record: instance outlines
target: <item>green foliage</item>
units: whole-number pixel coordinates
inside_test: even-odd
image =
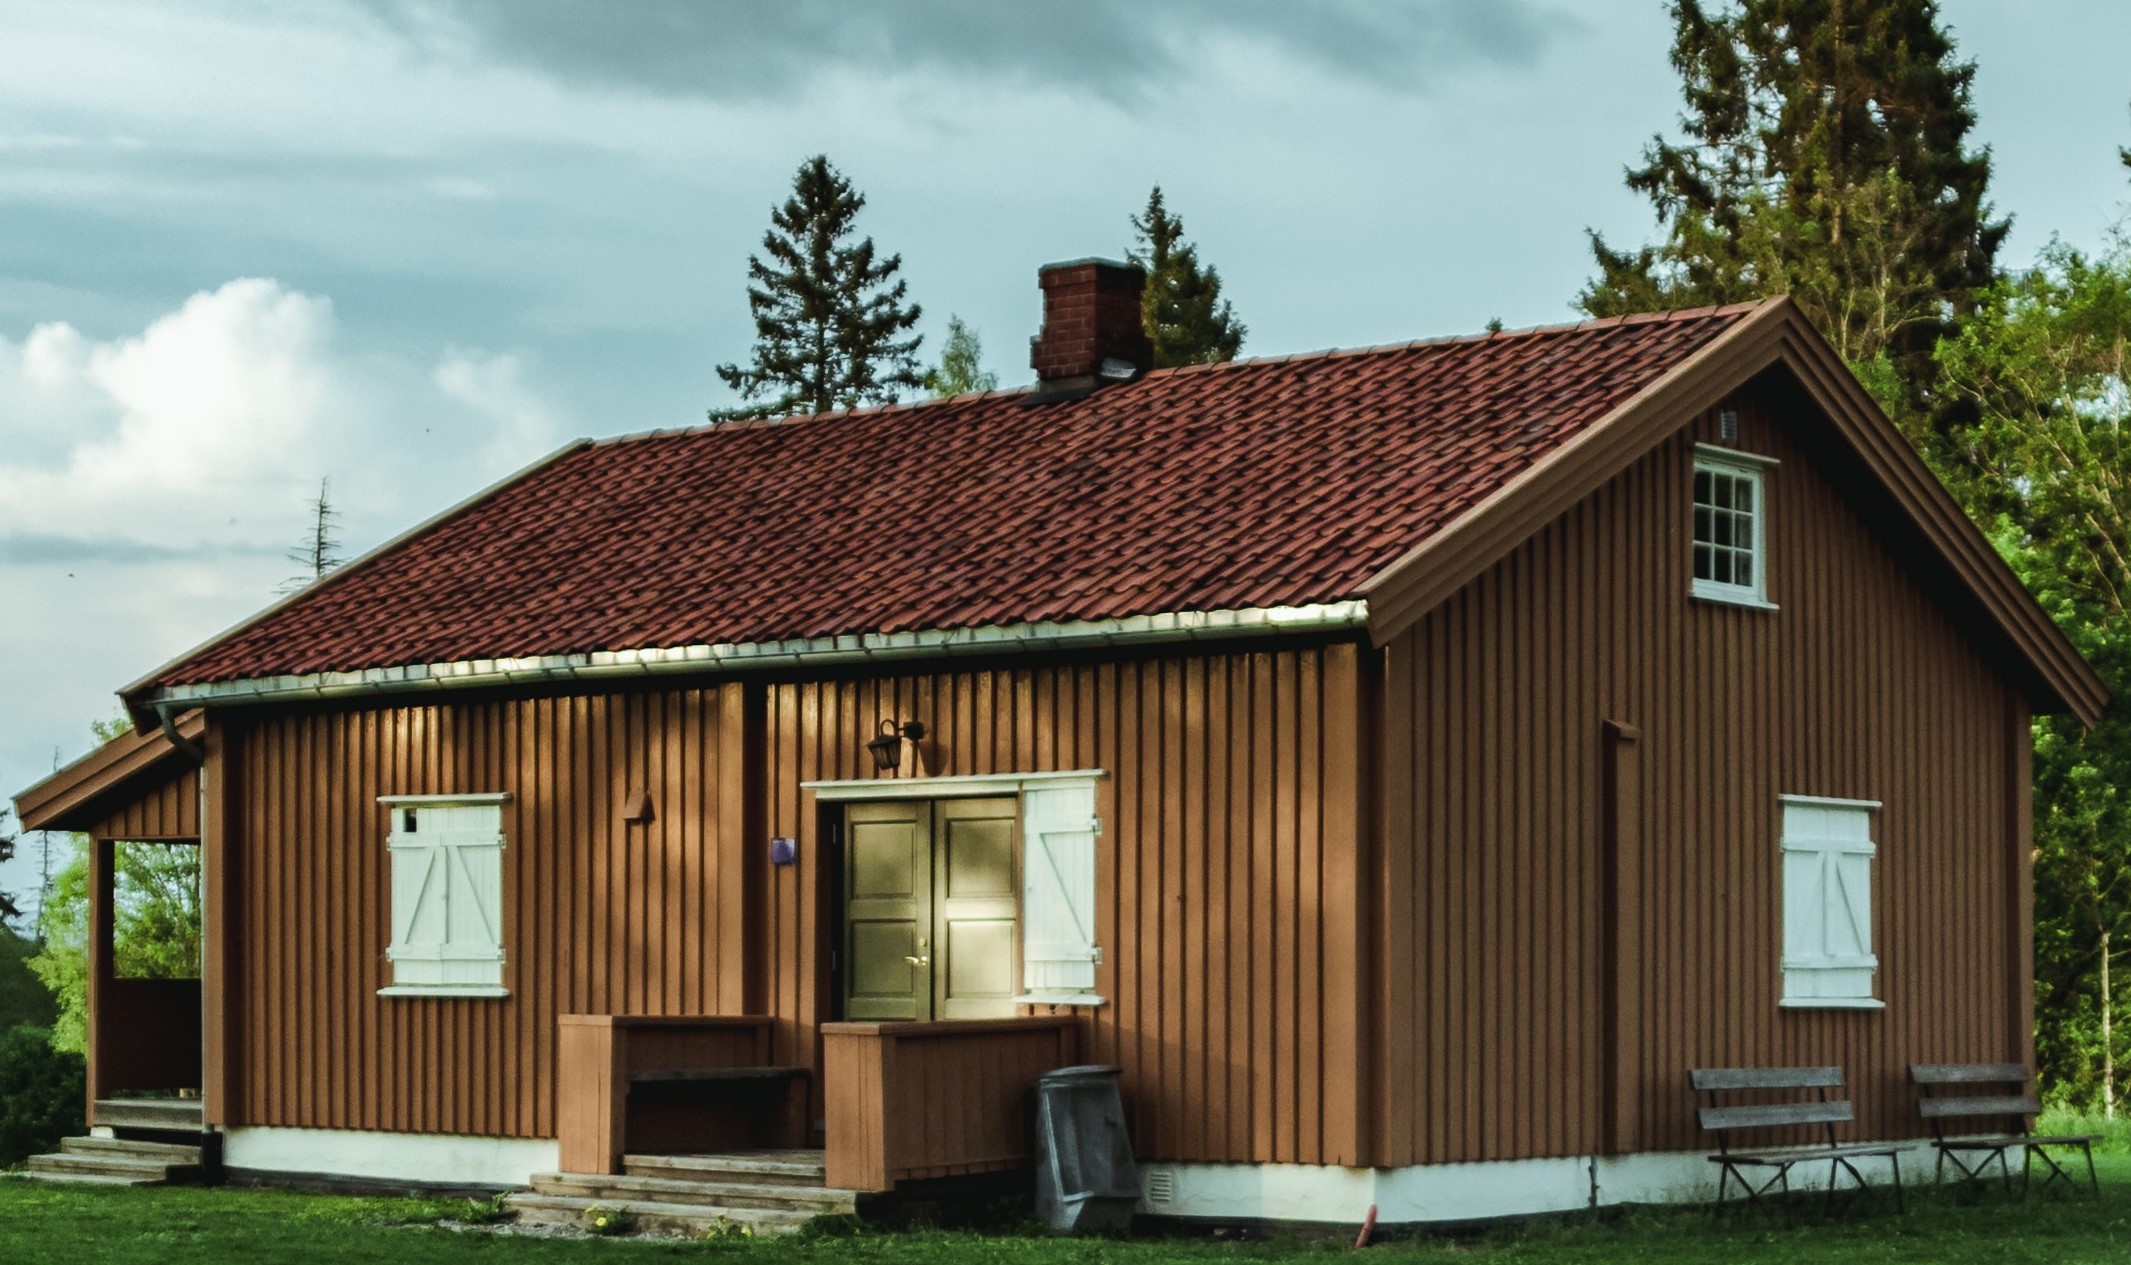
[[[55,1050],[43,1029],[25,1024],[0,1032],[0,1168],[14,1166],[27,1157],[54,1149],[62,1137],[83,1132],[86,1088],[84,1059],[77,1053]]]
[[[997,373],[982,370],[982,349],[980,336],[957,316],[950,314],[948,331],[939,363],[927,369],[922,380],[923,388],[936,398],[994,390],[998,383]]]
[[[2113,690],[2116,698],[2091,732],[2069,717],[2048,717],[2037,723],[2035,761],[2036,849],[2035,856],[2038,1058],[2053,1097],[2077,1109],[2097,1105],[2101,1083],[2101,956],[2113,942],[2115,955],[2131,944],[2131,702],[2131,495],[2131,246],[2119,232],[2102,255],[2091,258],[2058,242],[2048,247],[2038,268],[1997,284],[1938,355],[1946,393],[1968,404],[1977,421],[1957,434],[1970,484],[1961,490],[1972,505],[1995,507],[1996,542],[2031,591]]]
[[[28,964],[37,947],[33,942],[0,926],[0,1033],[25,1024],[40,1028],[49,1028],[57,1018],[57,1008],[53,997]]]
[[[1155,368],[1230,361],[1237,355],[1248,329],[1235,315],[1231,303],[1221,298],[1221,282],[1216,268],[1199,263],[1196,246],[1184,240],[1182,219],[1168,212],[1159,185],[1152,189],[1144,213],[1130,218],[1138,243],[1127,256],[1145,270],[1148,278],[1142,301],[1144,329],[1153,344]]]
[[[0,863],[5,863],[15,855],[19,840],[9,824],[13,812],[8,808],[0,806]],[[13,898],[4,891],[0,891],[0,930],[5,930],[6,924],[20,917],[20,910]]]
[[[916,355],[922,336],[907,335],[922,314],[918,304],[905,304],[907,284],[898,278],[900,255],[879,258],[871,238],[853,240],[854,220],[866,200],[819,154],[799,166],[792,196],[774,212],[759,255],[750,256],[749,302],[757,333],[751,365],[719,364],[718,377],[753,404],[712,417],[763,416],[820,412],[894,400],[901,390],[921,387]]]
[[[1929,394],[1932,350],[1976,292],[1990,284],[2008,222],[1989,218],[1989,153],[1968,147],[1974,63],[1958,60],[1932,0],[1845,3],[1841,0],[1740,0],[1709,12],[1696,0],[1675,0],[1673,63],[1681,78],[1686,108],[1679,142],[1655,137],[1627,184],[1653,202],[1664,239],[1635,251],[1616,251],[1594,232],[1591,241],[1599,272],[1579,300],[1593,316],[1790,295],[1853,365],[1886,361],[1904,387],[1897,419],[1929,447]]]
[[[199,848],[193,846],[122,842],[114,845],[114,971],[121,978],[193,978],[199,975],[201,948]],[[87,1007],[90,861],[87,837],[72,836],[69,859],[53,877],[42,915],[44,948],[28,963],[57,1000],[59,1013],[52,1026],[52,1044],[65,1051],[80,1051],[85,1047]]]

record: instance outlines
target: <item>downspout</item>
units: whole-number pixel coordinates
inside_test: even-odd
[[[197,764],[205,766],[205,751],[198,744],[182,736],[177,729],[175,718],[176,712],[173,704],[164,700],[153,704],[161,732],[174,748]]]

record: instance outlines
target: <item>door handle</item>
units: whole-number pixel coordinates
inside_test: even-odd
[[[906,955],[904,960],[911,965],[920,967],[929,966],[930,962],[930,955],[920,956],[914,956]]]

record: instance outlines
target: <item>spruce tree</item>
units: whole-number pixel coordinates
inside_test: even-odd
[[[1248,329],[1236,318],[1231,304],[1221,298],[1221,282],[1215,267],[1200,265],[1195,245],[1184,240],[1182,220],[1167,210],[1159,185],[1153,188],[1143,215],[1131,217],[1130,222],[1138,236],[1138,247],[1128,251],[1128,258],[1146,271],[1148,279],[1142,299],[1144,328],[1154,347],[1154,368],[1234,360]]]
[[[1996,275],[1995,256],[2008,228],[1984,200],[1991,167],[1988,149],[1971,149],[1973,61],[1958,60],[1932,0],[1745,0],[1707,12],[1697,0],[1675,0],[1672,63],[1680,75],[1686,108],[1680,141],[1655,138],[1626,182],[1656,206],[1664,240],[1636,251],[1615,251],[1595,232],[1591,241],[1600,272],[1579,298],[1586,311],[1598,316],[1790,294],[1899,415],[1920,416],[1930,406],[1931,350]]]
[[[996,389],[997,373],[982,370],[982,345],[979,335],[957,316],[950,314],[947,337],[943,344],[940,362],[925,371],[922,382],[924,389],[935,397],[948,397]]]
[[[751,404],[712,417],[760,416],[820,412],[894,400],[901,390],[921,387],[916,355],[922,336],[909,333],[922,314],[918,304],[906,304],[907,284],[898,278],[900,255],[879,258],[871,237],[853,240],[855,217],[867,201],[819,154],[799,166],[792,195],[775,211],[759,255],[750,256],[749,302],[757,333],[751,365],[717,365],[718,376]]]

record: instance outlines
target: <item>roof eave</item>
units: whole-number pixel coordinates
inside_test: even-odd
[[[138,696],[137,706],[221,707],[354,697],[664,676],[1041,652],[1077,651],[1287,635],[1361,633],[1369,626],[1369,605],[1359,599],[1316,604],[1156,614],[1091,621],[1053,621],[991,627],[862,634],[752,643],[698,644],[661,648],[455,661],[333,672],[319,672],[154,688]]]
[[[1757,374],[1780,363],[1788,367],[1857,452],[1866,468],[1941,555],[2030,668],[2041,687],[2031,699],[2039,712],[2070,712],[2091,727],[2109,699],[2106,686],[1919,457],[1788,297],[1772,299],[1599,420],[1466,511],[1443,530],[1378,572],[1362,585],[1371,609],[1370,636],[1379,646],[1392,640],[1535,533]]]
[[[16,795],[13,802],[22,828],[29,830],[86,830],[96,815],[94,806],[137,780],[152,775],[168,763],[190,758],[159,729],[146,733],[137,732],[120,735]],[[183,741],[196,743],[206,733],[205,712],[195,710],[174,718],[174,728]]]

